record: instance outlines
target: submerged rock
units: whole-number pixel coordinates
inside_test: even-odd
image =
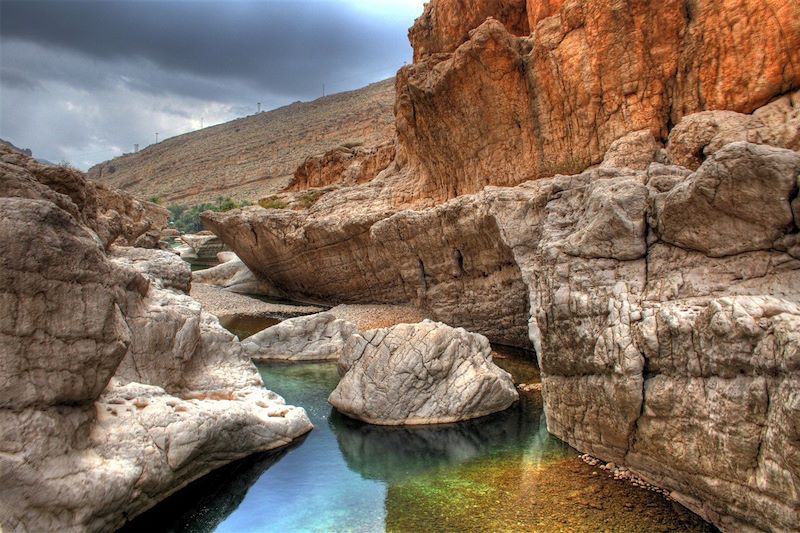
[[[318,313],[316,314],[289,319],[268,328],[246,339],[242,344],[246,354],[256,361],[274,361],[278,360],[295,361],[315,361],[338,360],[345,344],[351,336],[358,332],[356,326],[329,313]]]
[[[403,324],[354,335],[348,340],[339,363],[339,371],[343,376],[339,384],[329,397],[329,402],[339,411],[351,417],[374,424],[389,425],[438,424],[475,418],[506,409],[519,398],[510,374],[492,363],[490,343],[484,336],[427,320],[417,324]]]

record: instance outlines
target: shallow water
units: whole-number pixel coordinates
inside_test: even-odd
[[[242,340],[255,334],[265,329],[281,322],[281,320],[276,318],[268,317],[236,316],[221,318],[220,321],[221,325]]]
[[[157,523],[162,530],[235,532],[250,531],[294,532],[298,531],[620,531],[625,532],[714,531],[696,516],[655,494],[637,489],[577,460],[577,452],[547,433],[539,395],[525,395],[519,403],[502,413],[458,424],[410,428],[369,426],[337,414],[327,403],[327,396],[339,381],[334,363],[262,365],[260,371],[267,387],[283,395],[288,403],[305,406],[316,428],[300,444],[277,454],[263,454],[220,470],[180,492],[131,525],[130,530],[152,530]],[[535,366],[511,356],[496,362],[512,371],[518,380],[536,375]]]

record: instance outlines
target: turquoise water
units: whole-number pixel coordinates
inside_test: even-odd
[[[364,478],[359,473],[349,468],[340,451],[334,425],[331,421],[332,408],[327,402],[328,393],[339,383],[335,364],[280,364],[259,367],[267,388],[278,391],[290,404],[304,406],[315,427],[302,444],[287,453],[285,457],[266,472],[253,486],[236,511],[220,524],[217,532],[264,531],[381,531],[385,516],[383,504],[386,494],[385,484]]]
[[[707,531],[712,529],[686,510],[677,509],[659,497],[592,472],[592,468],[576,459],[576,452],[548,433],[538,394],[524,395],[516,405],[501,413],[457,424],[409,428],[369,426],[337,414],[326,401],[338,381],[335,363],[262,365],[259,369],[267,387],[281,394],[291,404],[304,406],[316,428],[300,443],[281,451],[258,455],[222,468],[186,488],[127,526],[126,531],[311,532],[450,531]],[[516,375],[521,370],[536,368],[529,362],[498,360]]]

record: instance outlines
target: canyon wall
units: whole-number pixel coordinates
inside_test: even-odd
[[[257,208],[206,216],[210,225],[237,248],[243,259],[283,289],[330,300],[414,302],[450,323],[488,334],[495,342],[518,343],[525,326],[539,358],[549,430],[577,448],[633,469],[651,482],[671,490],[673,497],[729,532],[749,528],[790,532],[800,519],[797,513],[800,467],[793,459],[798,453],[796,392],[800,355],[800,229],[796,224],[800,153],[741,141],[724,145],[695,170],[653,162],[640,169],[604,167],[576,175],[537,180],[512,188],[491,188],[420,211],[378,211],[343,226],[344,208],[369,204],[363,195],[354,203],[355,188],[338,207],[333,193],[307,212],[274,212]]]
[[[797,384],[800,355],[800,243],[798,183],[800,172],[800,9],[796,3],[763,0],[652,2],[625,0],[474,2],[460,17],[461,1],[433,0],[411,33],[416,62],[397,73],[396,160],[369,183],[332,190],[304,211],[253,208],[203,216],[207,225],[232,247],[249,267],[289,295],[335,302],[411,302],[438,320],[485,334],[493,341],[535,347],[543,375],[543,394],[549,430],[578,449],[630,468],[726,531],[794,531],[800,523],[800,479]]]
[[[0,146],[0,417],[0,526],[9,531],[111,531],[194,479],[230,461],[257,451],[285,445],[312,427],[302,409],[284,405],[283,399],[265,389],[258,373],[234,337],[187,295],[191,278],[190,267],[172,252],[118,245],[136,238],[141,230],[161,224],[141,214],[149,209],[125,194],[95,186],[74,170],[39,165],[24,155]]]
[[[477,192],[486,185],[515,185],[529,179],[577,172],[600,162],[613,141],[632,131],[647,129],[661,142],[682,117],[700,111],[718,109],[749,113],[778,96],[800,87],[800,5],[780,0],[669,0],[661,2],[607,0],[527,1],[527,12],[531,34],[527,35],[516,14],[526,10],[526,2],[475,2],[466,15],[459,13],[464,3],[456,0],[433,0],[410,33],[415,49],[415,63],[398,71],[396,113],[399,162],[408,168],[409,183],[395,193],[398,204],[419,203],[431,198],[441,201],[462,194]]]

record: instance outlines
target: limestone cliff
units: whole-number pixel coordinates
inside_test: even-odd
[[[258,373],[234,337],[187,295],[191,276],[188,265],[172,252],[118,246],[156,223],[143,215],[144,206],[125,194],[95,186],[74,170],[38,165],[22,154],[0,147],[0,418],[0,527],[13,531],[110,531],[192,480],[229,461],[256,451],[285,445],[312,427],[302,409],[285,405],[278,396],[264,389]]]

